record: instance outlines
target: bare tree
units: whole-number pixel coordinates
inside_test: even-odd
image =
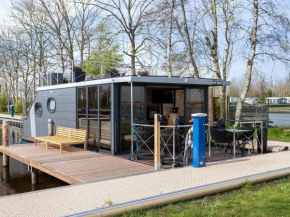
[[[249,32],[246,28],[246,26],[240,26],[249,34],[250,40],[249,38],[250,43],[248,56],[247,61],[247,66],[245,76],[245,83],[240,97],[238,101],[235,117],[236,120],[240,120],[241,112],[242,107],[250,86],[252,77],[253,68],[255,64],[263,59],[261,58],[268,58],[269,60],[283,62],[287,67],[290,60],[289,57],[289,27],[290,23],[286,13],[285,14],[282,8],[277,8],[275,2],[268,0],[253,0],[250,7],[252,12],[252,21],[251,26]]]
[[[130,42],[130,52],[123,51],[125,54],[130,57],[130,61],[131,73],[132,75],[136,74],[136,60],[141,63],[138,58],[138,54],[145,48],[145,42],[151,38],[147,37],[145,32],[143,32],[146,19],[146,14],[149,9],[150,5],[155,1],[153,0],[113,0],[109,1],[97,0],[95,5],[106,12],[114,18],[118,24],[119,29],[118,33],[124,33],[128,38]]]

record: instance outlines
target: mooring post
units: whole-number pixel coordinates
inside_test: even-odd
[[[157,114],[155,114],[154,117],[154,164],[155,170],[160,170],[161,166],[160,155],[160,123],[161,115]]]
[[[10,177],[9,167],[3,167],[3,171],[2,178],[3,182],[7,183],[8,181],[9,183]]]
[[[2,131],[2,135],[3,147],[8,147],[9,145],[9,123],[10,122],[6,121],[1,122],[3,123],[2,128],[3,126]],[[8,167],[9,165],[9,157],[7,155],[3,154],[3,167]]]
[[[53,131],[54,127],[54,124],[53,119],[48,119],[48,136],[53,136],[54,134],[54,129]]]
[[[31,181],[32,185],[34,185],[38,184],[38,170],[34,168],[32,168],[31,173]]]

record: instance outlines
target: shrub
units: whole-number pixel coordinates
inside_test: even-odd
[[[7,106],[8,102],[8,98],[6,94],[0,94],[0,112],[7,112],[8,110]]]
[[[22,113],[22,108],[23,102],[22,98],[19,98],[14,107],[16,113]]]

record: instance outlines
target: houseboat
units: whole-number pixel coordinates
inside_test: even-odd
[[[33,137],[47,135],[48,129],[48,119],[53,119],[55,127],[60,126],[72,128],[86,129],[88,132],[88,145],[90,149],[94,149],[114,155],[129,152],[131,145],[131,127],[133,123],[146,124],[153,124],[154,114],[161,114],[165,117],[171,113],[177,113],[179,124],[188,124],[192,113],[208,113],[208,86],[225,86],[231,84],[227,81],[223,81],[212,79],[202,79],[187,77],[145,76],[119,76],[87,81],[39,87],[34,101],[32,105],[28,116],[24,123],[24,135]],[[170,120],[165,119],[163,124],[173,124]]]

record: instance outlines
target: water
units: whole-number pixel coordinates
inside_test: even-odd
[[[47,174],[40,172],[39,175],[39,184],[35,185],[31,185],[31,180],[30,171],[28,171],[28,166],[22,163],[11,158],[9,162],[10,163],[9,168],[2,168],[2,153],[0,156],[0,173],[1,177],[0,184],[0,196],[16,194],[45,189],[63,186],[67,185],[67,184]],[[21,129],[11,127],[10,132],[10,143],[11,145],[19,143],[19,137],[21,133]],[[2,146],[2,129],[0,126],[0,143]]]
[[[290,114],[278,113],[269,113],[269,120],[274,122],[269,124],[272,126],[290,126]]]

